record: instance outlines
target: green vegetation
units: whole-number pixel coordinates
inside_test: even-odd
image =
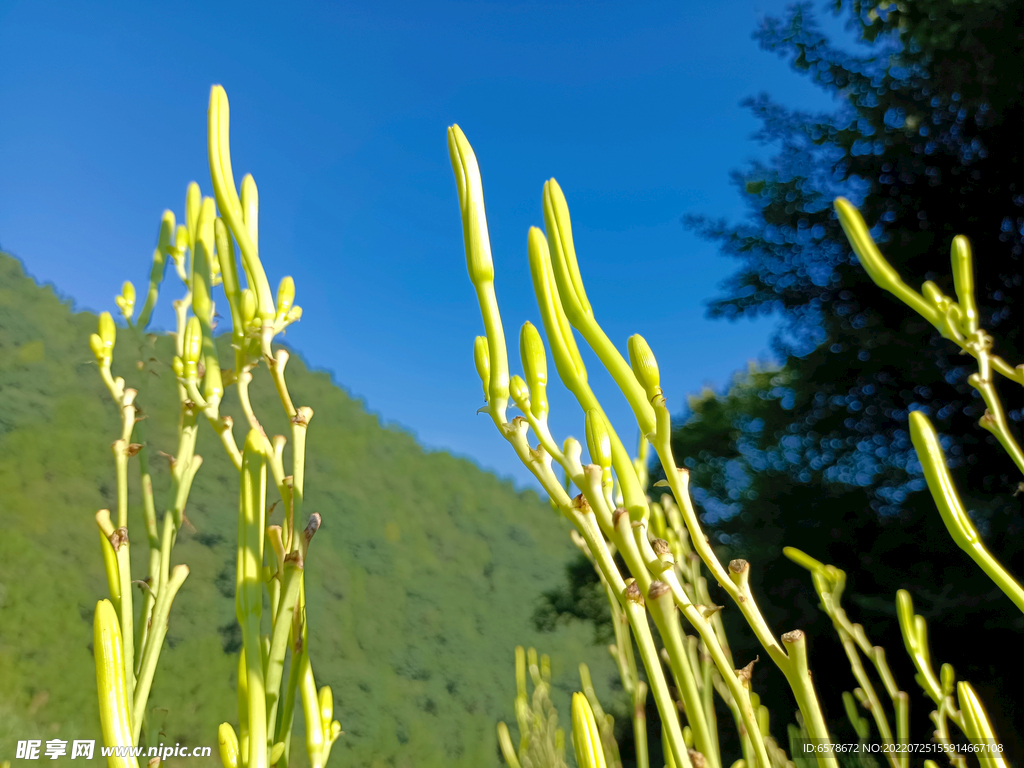
[[[331,755],[336,765],[475,766],[499,764],[494,722],[513,718],[514,685],[508,674],[516,644],[542,644],[552,658],[553,700],[566,713],[579,661],[591,664],[602,700],[610,698],[606,678],[614,671],[605,654],[590,645],[590,632],[581,626],[543,637],[529,623],[539,593],[554,586],[574,550],[562,523],[532,491],[519,492],[464,460],[424,451],[407,432],[385,427],[324,373],[309,371],[295,354],[287,369],[295,401],[317,403],[316,420],[309,430],[306,509],[323,516],[306,590],[318,683],[332,686],[343,731]],[[91,644],[94,605],[107,590],[94,517],[96,509],[117,506],[110,450],[119,417],[85,344],[98,319],[26,277],[18,261],[0,255],[0,526],[0,759],[13,757],[16,739],[100,738]],[[236,713],[235,679],[240,642],[234,608],[237,475],[227,460],[208,462],[196,478],[175,556],[192,570],[177,597],[150,699],[152,741],[213,746],[216,766],[217,724]],[[156,495],[165,498],[170,483],[167,458],[175,447],[177,400],[171,364],[172,338],[152,336],[140,356],[154,359],[149,398],[153,404],[150,460]],[[252,388],[253,408],[266,416],[267,433],[286,433],[287,425],[269,377],[258,376]],[[200,429],[196,451],[210,457],[223,450],[212,430]],[[131,357],[125,348],[113,371],[130,378]],[[229,399],[222,408],[240,424],[241,410]],[[228,338],[218,337],[221,359],[228,359]],[[128,525],[145,530],[136,507]],[[137,477],[130,475],[130,494],[138,494]],[[145,577],[142,562],[132,578]]]
[[[784,768],[813,761],[821,768],[838,768],[852,757],[838,747],[817,690],[835,689],[837,671],[830,660],[816,661],[817,676],[812,674],[807,633],[798,627],[777,636],[761,610],[751,585],[752,563],[737,557],[725,567],[704,531],[690,495],[690,470],[675,463],[673,427],[655,356],[641,335],[628,338],[628,363],[603,330],[587,298],[576,255],[568,204],[555,179],[543,183],[544,230],[531,226],[528,237],[529,265],[547,344],[530,321],[522,326],[519,347],[524,376],[510,375],[508,348],[497,300],[479,162],[463,131],[455,124],[448,131],[449,152],[458,187],[468,271],[478,299],[485,332],[474,343],[476,366],[487,400],[486,410],[500,433],[548,494],[551,504],[574,524],[573,540],[591,562],[607,595],[618,647],[635,647],[660,718],[664,763],[670,768],[717,768],[735,759],[721,749],[718,699],[727,706],[743,752],[732,768]],[[997,375],[1024,385],[1024,365],[1015,368],[992,352],[993,340],[978,320],[971,246],[964,236],[953,238],[951,249],[954,299],[927,280],[919,293],[907,285],[878,249],[859,211],[841,196],[835,200],[835,213],[862,266],[875,284],[891,293],[977,361],[978,371],[967,378],[986,404],[977,426],[993,434],[1023,473],[1024,458],[995,389]],[[832,620],[858,686],[842,694],[846,716],[862,742],[872,730],[856,704],[870,712],[890,768],[908,768],[914,737],[909,721],[909,695],[898,687],[883,648],[872,644],[861,626],[851,622],[840,603],[847,574],[789,546],[784,555],[810,572],[822,611]],[[933,725],[920,739],[931,737],[957,768],[966,768],[968,754],[977,752],[982,765],[1005,766],[1004,748],[974,687],[945,663],[935,673],[926,618],[915,612],[909,591],[895,593],[900,629],[920,687],[935,707],[929,716]],[[946,533],[1022,612],[1024,589],[986,548],[956,489],[935,427],[923,412],[909,416],[911,441]],[[797,725],[788,725],[789,756],[770,733],[770,713],[751,683],[758,657],[734,661],[721,614],[723,607],[739,615],[786,682],[796,707]],[[637,458],[630,457],[592,390],[577,345],[577,332],[628,400],[641,436]],[[548,348],[559,377],[583,410],[588,464],[583,463],[583,445],[571,436],[558,443],[548,425]],[[583,695],[574,695],[572,739],[580,766],[603,768],[606,759],[597,723]],[[635,756],[638,768],[650,765],[642,695],[633,699]],[[657,453],[666,492],[656,502],[648,494],[647,447]],[[505,726],[499,726],[500,743],[510,768],[519,768],[525,749],[514,755]],[[620,677],[626,690],[640,686],[637,667],[620,662]],[[707,585],[713,581],[728,596],[727,607],[713,602]],[[976,635],[961,651],[976,655],[989,645]],[[537,727],[519,726],[524,746],[534,744]],[[544,707],[533,706],[535,723],[554,722]],[[865,659],[876,669],[877,686],[865,669]],[[889,696],[889,707],[879,697],[878,685]],[[958,747],[953,725],[967,742]],[[523,415],[507,416],[513,404]],[[876,764],[857,755],[857,764]]]

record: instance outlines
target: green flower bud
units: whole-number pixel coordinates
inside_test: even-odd
[[[287,314],[285,318],[288,323],[292,323],[296,322],[300,320],[302,316],[302,310],[301,306],[296,305],[291,308]]]
[[[280,282],[277,294],[277,315],[278,319],[284,319],[291,308],[293,304],[295,295],[295,287],[293,278],[290,276],[285,276]]]
[[[254,246],[258,248],[258,218],[259,198],[257,186],[252,174],[246,174],[242,181],[241,190],[241,203],[243,219],[250,238]]]
[[[200,322],[197,317],[193,316],[188,319],[184,333],[182,362],[185,379],[195,379],[197,375],[197,366],[201,353],[203,336]]]
[[[205,371],[203,379],[204,385],[203,395],[208,401],[213,400],[219,401],[223,395],[223,381],[219,364],[218,359],[215,354],[210,354],[208,349],[206,349],[207,353],[205,357]],[[212,347],[212,339],[204,338],[204,348]]]
[[[134,286],[129,280],[123,284],[121,296],[115,297],[115,302],[126,320],[130,320],[134,313],[134,309],[136,300],[136,292]]]
[[[233,728],[229,723],[225,722],[220,725],[218,731],[219,751],[222,763],[225,768],[239,768],[239,745],[237,736]]]
[[[552,269],[549,247],[543,232],[535,227],[531,227],[528,237],[528,251],[531,274],[535,292],[541,312],[544,327],[559,376],[570,390],[587,381],[587,372],[579,353],[572,330],[562,306]]]
[[[523,378],[517,375],[511,378],[509,384],[509,389],[512,400],[524,413],[530,411],[530,390]]]
[[[186,219],[187,229],[189,236],[188,243],[190,248],[194,248],[198,233],[198,227],[201,207],[202,205],[202,197],[199,185],[195,182],[191,182],[187,188],[186,199]]]
[[[186,251],[190,249],[190,237],[188,228],[183,225],[179,225],[176,231],[174,249],[171,255],[175,260],[180,262],[184,257]]]
[[[98,322],[98,333],[104,344],[110,351],[113,348],[116,340],[116,326],[109,312],[103,312],[99,315]]]
[[[883,288],[902,283],[900,276],[889,264],[880,252],[870,235],[869,230],[858,209],[844,198],[840,197],[835,200],[834,205],[840,223],[851,245],[868,274],[876,284]]]
[[[165,256],[171,255],[174,249],[174,243],[173,243],[176,227],[176,221],[174,213],[169,210],[165,210],[162,217],[158,239],[158,250]]]
[[[177,378],[184,378],[184,364],[180,356],[175,356],[172,360],[172,370]]]
[[[876,285],[892,293],[935,326],[940,322],[939,314],[936,308],[924,300],[921,295],[909,288],[882,255],[870,235],[869,229],[859,211],[846,198],[838,197],[834,203],[835,211],[846,236],[862,265]]]
[[[214,224],[216,217],[215,203],[212,198],[207,197],[202,200],[195,236],[196,236],[192,262],[192,291],[193,311],[207,330],[212,324],[213,306],[211,295],[212,275],[211,262],[214,249]]]
[[[925,298],[936,307],[943,312],[947,309],[950,303],[950,299],[944,295],[936,284],[931,281],[926,281],[922,286],[922,293]]]
[[[334,702],[331,689],[327,684],[320,688],[318,699],[322,722],[326,725],[332,722],[333,716],[333,710]]]
[[[953,238],[951,249],[951,256],[953,277],[958,302],[961,308],[966,334],[972,334],[978,330],[978,315],[975,303],[972,252],[969,240],[965,236],[960,235]]]
[[[285,742],[277,742],[271,750],[269,762],[272,766],[278,763],[283,755],[285,747]]]
[[[109,362],[110,356],[110,349],[104,343],[98,334],[91,334],[89,340],[90,348],[99,363]]]
[[[868,721],[860,715],[854,695],[847,691],[843,691],[842,695],[844,707],[849,721],[861,740],[867,739],[870,731]],[[762,732],[768,729],[762,728]]]
[[[526,379],[531,395],[531,410],[534,416],[540,419],[545,418],[549,409],[546,395],[547,373],[547,365],[544,344],[536,327],[528,322],[523,325],[520,336],[520,353],[525,372]]]
[[[247,288],[242,290],[241,295],[241,312],[243,327],[248,328],[256,323],[257,305],[255,294]]]
[[[970,552],[980,541],[977,531],[962,505],[945,462],[944,455],[936,432],[927,417],[919,411],[913,411],[909,418],[912,442],[922,465],[929,490],[944,522],[951,536],[961,549]]]
[[[448,142],[451,161],[456,179],[462,217],[469,275],[474,285],[493,281],[494,275],[479,166],[474,152],[463,132],[457,124],[448,128]]]
[[[581,768],[606,768],[605,758],[599,730],[592,709],[586,696],[582,693],[574,693],[572,700],[572,738],[577,764]]]
[[[104,745],[128,747],[133,744],[131,709],[127,685],[122,636],[117,615],[110,600],[99,600],[94,615],[94,634],[93,643],[101,728]],[[133,757],[111,758],[109,765],[121,768],[137,768],[137,760]]]
[[[606,421],[600,411],[593,409],[586,411],[585,427],[587,444],[592,462],[599,465],[604,469],[609,469],[611,465],[611,442]]]
[[[578,326],[587,316],[592,316],[592,310],[586,295],[579,269],[573,241],[569,210],[563,193],[555,178],[545,183],[543,190],[543,201],[545,224],[558,291],[566,314],[574,326]]]
[[[944,663],[940,669],[940,678],[942,690],[944,695],[952,695],[955,688],[955,673],[953,668],[949,663]]]
[[[246,197],[247,219],[234,183],[229,144],[229,106],[226,94],[222,86],[216,85],[211,88],[208,116],[208,154],[211,174],[217,205],[240,248],[244,267],[249,280],[249,286],[258,296],[257,307],[262,320],[268,320],[274,317],[273,296],[258,254],[256,209],[258,205],[255,182],[243,180],[243,192]]]
[[[488,345],[486,337],[482,336],[476,336],[474,344],[474,357],[476,369],[482,383],[485,397],[485,400],[489,399],[488,392],[488,388],[490,372]]]
[[[966,682],[958,682],[957,687],[957,699],[959,703],[959,707],[964,716],[965,730],[972,742],[979,745],[983,743],[990,745],[996,742],[996,736],[986,712],[979,698],[971,685]],[[990,762],[992,764],[998,764],[995,759],[986,761],[983,758],[982,762]]]
[[[640,334],[635,334],[628,339],[628,351],[630,362],[630,366],[636,378],[644,389],[649,399],[653,399],[657,395],[661,393],[660,384],[660,375],[657,362],[646,340]]]

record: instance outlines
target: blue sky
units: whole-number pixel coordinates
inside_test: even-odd
[[[39,3],[8,0],[0,6],[0,46],[6,57],[0,76],[0,247],[20,257],[35,279],[53,283],[82,309],[109,311],[124,279],[143,285],[162,210],[170,207],[181,218],[186,185],[194,179],[211,195],[204,132],[209,87],[221,82],[230,98],[235,179],[251,171],[260,187],[260,253],[273,283],[291,273],[305,316],[286,336],[313,367],[332,370],[335,380],[387,421],[411,430],[426,447],[451,450],[523,485],[531,479],[486,417],[474,415],[483,398],[472,362],[473,337],[483,330],[466,270],[456,192],[444,132],[455,121],[466,131],[481,164],[503,318],[513,351],[523,320],[539,321],[526,260],[526,229],[542,224],[541,187],[546,178],[557,177],[569,201],[581,268],[596,316],[624,351],[627,336],[638,331],[648,339],[661,364],[663,385],[674,411],[706,383],[719,387],[751,359],[766,357],[774,321],[709,321],[704,306],[736,266],[679,224],[686,212],[736,219],[746,214],[728,172],[769,152],[749,140],[757,124],[738,102],[765,91],[787,106],[826,110],[832,101],[774,55],[760,50],[750,36],[765,15],[782,15],[786,3],[769,0],[723,0],[719,2],[356,2],[290,5],[249,3]],[[636,429],[624,401],[591,363],[591,380],[624,439],[633,441]],[[582,415],[566,394],[551,394],[554,435],[583,437]],[[169,295],[155,322],[169,326]],[[825,17],[825,28],[841,35],[841,23]]]

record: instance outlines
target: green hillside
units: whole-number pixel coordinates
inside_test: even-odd
[[[590,630],[578,626],[539,636],[529,621],[541,592],[559,585],[573,552],[565,523],[533,492],[519,492],[465,460],[423,449],[406,432],[386,427],[322,373],[309,371],[296,356],[287,370],[294,401],[315,408],[308,439],[306,511],[321,513],[324,523],[313,543],[306,574],[311,653],[319,684],[331,684],[344,734],[331,753],[334,766],[499,766],[494,729],[496,719],[513,720],[513,647],[532,644],[551,655],[557,704],[568,724],[568,691],[577,688],[576,665],[583,660],[595,668],[599,694],[612,701],[606,685],[614,671],[605,651],[592,646]],[[116,504],[110,445],[119,426],[116,410],[100,380],[86,341],[97,320],[26,276],[19,262],[0,253],[0,759],[13,758],[17,739],[99,739],[92,650],[92,616],[96,600],[108,594],[93,513]],[[203,422],[197,451],[207,459],[196,480],[186,514],[194,529],[184,528],[173,556],[192,570],[172,609],[169,633],[150,702],[163,742],[215,746],[217,724],[237,719],[234,683],[239,633],[235,630],[234,600],[237,476],[208,426]],[[171,370],[141,384],[126,342],[119,341],[114,370],[140,391],[138,400],[146,412],[152,471],[160,500],[170,473],[160,451],[172,453],[177,406]],[[267,376],[258,373],[253,392],[256,411],[280,417],[264,421],[270,433],[287,431],[284,418]],[[172,341],[160,337],[146,353],[169,365]],[[142,555],[145,530],[136,504],[129,527]],[[136,555],[134,579],[144,578],[145,557]],[[223,411],[244,423],[230,396]],[[220,764],[189,758],[187,765]]]

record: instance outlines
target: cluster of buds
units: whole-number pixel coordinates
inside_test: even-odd
[[[274,301],[258,252],[258,192],[252,176],[243,178],[240,195],[234,186],[228,142],[228,104],[223,88],[212,88],[209,115],[209,154],[215,197],[204,197],[197,183],[188,185],[183,225],[168,211],[163,215],[146,298],[136,320],[136,290],[128,281],[115,301],[127,326],[141,344],[169,261],[187,291],[174,305],[177,323],[172,369],[177,380],[180,410],[177,451],[171,460],[172,489],[162,535],[158,530],[142,420],[137,418],[136,392],[110,373],[117,328],[109,313],[103,313],[89,343],[104,379],[122,414],[122,433],[113,445],[118,475],[118,526],[116,530],[106,509],[97,514],[111,598],[98,603],[96,615],[97,679],[105,745],[130,746],[140,744],[154,672],[166,634],[171,603],[189,572],[187,566],[169,564],[192,484],[203,459],[195,453],[199,417],[206,417],[240,476],[239,528],[236,611],[245,646],[239,660],[239,732],[227,722],[219,730],[221,758],[226,768],[263,768],[287,761],[295,707],[304,707],[307,751],[314,768],[325,765],[342,728],[333,717],[334,699],[329,685],[317,688],[310,661],[304,598],[304,568],[312,537],[320,525],[320,515],[312,514],[302,530],[306,433],[313,409],[293,405],[284,375],[289,353],[271,346],[276,336],[301,317],[292,277],[282,278]],[[150,573],[146,581],[138,653],[135,649],[127,520],[129,458],[139,456],[144,515],[150,549]],[[291,427],[291,472],[285,470],[285,436],[267,437],[248,396],[253,369],[265,360]],[[234,368],[220,369],[213,290],[221,285],[231,314]],[[238,449],[230,417],[219,415],[226,387],[235,384],[249,430],[243,448]],[[282,525],[266,525],[266,497],[268,474],[287,511]],[[263,602],[269,596],[271,634],[263,634]],[[291,650],[286,684],[284,664]],[[117,764],[135,766],[135,757]],[[241,270],[234,244],[241,251]]]
[[[728,570],[720,563],[704,535],[688,493],[688,475],[676,467],[671,448],[671,418],[661,386],[658,364],[647,342],[638,334],[628,340],[628,362],[605,334],[587,297],[577,260],[568,203],[554,178],[544,183],[542,200],[545,230],[532,226],[527,236],[527,253],[543,329],[559,378],[580,404],[589,463],[582,464],[583,446],[569,436],[559,446],[548,426],[546,347],[536,326],[526,322],[520,334],[520,351],[524,374],[510,377],[504,333],[494,289],[495,271],[489,243],[479,166],[470,144],[457,125],[448,131],[449,150],[459,194],[468,271],[480,305],[485,333],[474,341],[474,359],[483,387],[487,414],[546,491],[553,506],[575,525],[578,544],[594,565],[607,592],[617,630],[614,655],[636,711],[641,713],[648,688],[640,679],[631,654],[634,640],[662,721],[666,753],[677,768],[721,766],[713,709],[714,694],[720,694],[734,712],[749,765],[768,768],[778,748],[760,726],[767,722],[750,687],[750,669],[735,670],[714,605],[701,585],[699,562],[708,568],[746,619],[770,657],[787,676],[812,738],[829,739],[807,665],[806,642],[802,632],[787,633],[778,640],[767,626],[749,589],[749,565],[735,560]],[[578,332],[627,398],[641,435],[639,455],[631,458],[589,384],[587,371],[575,339]],[[669,535],[662,508],[647,497],[647,445],[658,453],[677,514]],[[582,731],[574,740],[581,760],[592,760],[593,734],[583,706],[576,704],[574,722]],[[668,535],[691,542],[696,566],[653,543]],[[679,622],[682,615],[695,630],[702,657],[693,656]],[[655,645],[649,622],[652,618],[669,655],[663,660]],[[633,721],[638,745],[646,744],[643,720]],[[510,420],[506,414],[509,399],[524,414]],[[553,463],[565,471],[565,486],[554,476]],[[613,556],[619,555],[629,572],[623,575]],[[665,671],[672,676],[680,702],[673,695]],[[581,492],[573,498],[567,490],[572,484]],[[687,725],[680,722],[680,708],[686,713]],[[532,430],[535,446],[527,438]]]

